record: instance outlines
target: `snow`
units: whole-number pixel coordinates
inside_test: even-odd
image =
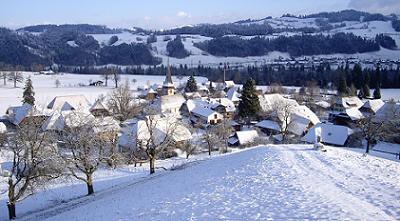
[[[237,137],[240,145],[244,145],[252,143],[258,136],[258,132],[255,130],[250,130],[246,131],[237,131],[236,134]]]
[[[279,124],[277,122],[269,120],[264,120],[256,124],[256,126],[261,128],[275,130],[275,131],[279,131],[281,130]]]
[[[0,122],[0,133],[6,133],[7,131],[7,129],[4,123]]]
[[[310,143],[314,143],[317,141],[317,137],[320,137],[320,142],[332,145],[337,145],[341,146],[345,145],[346,142],[348,138],[353,132],[350,128],[344,126],[329,124],[319,123],[310,129],[306,135],[301,140]]]
[[[314,151],[311,145],[273,145],[253,148],[238,152],[221,156],[196,160],[166,172],[159,170],[152,176],[144,175],[143,171],[147,169],[142,167],[121,169],[106,173],[100,173],[103,178],[97,177],[95,184],[96,192],[94,196],[77,198],[61,203],[62,198],[71,195],[83,194],[85,187],[81,185],[60,186],[56,189],[49,189],[26,200],[17,205],[17,210],[21,216],[20,220],[55,220],[59,221],[68,220],[191,220],[343,220],[396,220],[400,218],[400,186],[398,179],[399,163],[371,156],[364,156],[360,153],[340,148],[327,147],[327,152]],[[2,206],[0,215],[2,219],[6,220],[6,207]],[[157,162],[164,166],[164,162]]]

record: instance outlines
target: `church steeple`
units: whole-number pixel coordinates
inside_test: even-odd
[[[174,95],[175,93],[175,88],[172,79],[172,75],[170,66],[168,60],[167,72],[165,80],[163,84],[162,93],[162,95]]]

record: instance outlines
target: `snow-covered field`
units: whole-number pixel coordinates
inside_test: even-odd
[[[340,148],[329,147],[326,153],[313,150],[311,145],[280,145],[276,146],[257,147],[226,155],[220,155],[212,158],[202,157],[174,170],[164,171],[158,170],[154,176],[144,175],[140,167],[135,170],[121,169],[109,173],[110,177],[96,180],[95,187],[115,183],[113,188],[96,190],[96,196],[78,198],[71,201],[61,202],[64,192],[84,195],[84,187],[80,185],[61,187],[57,189],[49,189],[17,205],[17,212],[22,215],[21,220],[108,220],[247,220],[396,220],[400,219],[400,184],[398,180],[400,163],[371,156],[364,156],[360,153]],[[6,207],[2,206],[0,212],[1,220],[6,218]],[[45,203],[38,200],[45,200],[53,206],[40,209]],[[27,212],[31,207],[35,207],[36,212]],[[164,165],[163,161],[157,165]]]

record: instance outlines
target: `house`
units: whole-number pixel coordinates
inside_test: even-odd
[[[9,107],[6,112],[6,116],[9,122],[15,126],[22,125],[25,123],[32,123],[32,122],[37,124],[40,125],[46,120],[48,116],[41,111],[39,111],[37,107],[26,103],[20,106],[10,107]]]
[[[278,123],[274,121],[270,120],[263,120],[256,124],[255,126],[261,129],[261,131],[269,136],[272,135],[276,135],[280,133],[281,129]]]
[[[233,119],[234,115],[236,111],[236,108],[233,102],[230,100],[226,98],[216,98],[218,99],[213,99],[209,102],[211,102],[210,108],[215,111],[223,115],[225,119],[226,118],[229,119]]]
[[[190,99],[186,101],[183,103],[180,109],[181,114],[185,116],[190,116],[190,114],[195,107],[208,107],[209,105],[210,104],[206,101],[201,99]]]
[[[58,96],[53,99],[47,106],[47,108],[56,111],[79,110],[82,111],[87,110],[90,108],[90,104],[86,97],[82,95],[69,95],[65,96]]]
[[[357,97],[353,96],[354,97],[339,97],[337,98],[335,103],[331,106],[331,111],[334,112],[343,112],[346,110],[344,109],[356,108],[358,109],[363,106],[364,103]]]
[[[209,90],[207,86],[203,85],[198,85],[198,87],[197,91],[200,95],[202,97],[207,96],[209,94]]]
[[[53,75],[56,73],[54,71],[50,70],[46,71],[40,71],[39,73],[43,75]]]
[[[93,82],[88,85],[90,86],[101,86],[105,83],[103,81],[99,80],[94,82]]]
[[[232,101],[235,105],[236,107],[239,104],[241,95],[238,93],[236,88],[234,87],[232,87],[227,91],[226,96],[227,98]]]
[[[190,117],[191,121],[195,124],[203,126],[210,125],[214,125],[222,122],[223,118],[223,115],[208,108],[202,107],[195,107],[191,112]]]
[[[150,129],[148,128],[145,120],[138,120],[130,121],[122,130],[122,134],[118,140],[118,145],[125,149],[137,149],[139,144],[144,146],[150,138],[150,132],[153,133],[153,137],[155,144],[160,144],[168,134],[171,138],[175,145],[173,146],[178,147],[184,142],[192,139],[192,136],[189,130],[184,126],[179,123],[178,119],[174,118],[162,117],[158,115],[156,116],[152,116],[152,120],[154,121],[154,129]]]
[[[235,132],[234,136],[230,137],[228,140],[228,144],[232,146],[243,146],[252,144],[259,136],[257,131],[255,130],[248,130],[246,131],[239,131]]]
[[[336,125],[330,124],[319,123],[310,129],[306,135],[302,138],[302,141],[309,143],[316,143],[320,142],[325,144],[339,146],[345,146],[349,138],[349,136],[353,134],[353,130],[345,126]]]
[[[152,100],[156,99],[158,92],[156,91],[152,88],[148,88],[148,89],[143,90],[141,94],[141,98],[142,98],[149,101],[154,101]]]
[[[360,110],[359,111],[365,115],[375,115],[379,109],[383,107],[385,103],[380,99],[376,99],[374,100],[370,100],[366,101],[362,107],[358,109]]]
[[[89,110],[92,115],[96,117],[104,117],[112,115],[110,113],[110,112],[102,102],[103,101],[97,100],[92,106]]]
[[[273,110],[281,104],[286,104],[293,107],[300,105],[294,100],[286,98],[279,94],[265,94],[259,96],[260,104],[261,107],[263,111],[268,112],[272,111]]]
[[[334,123],[338,125],[348,126],[352,127],[353,124],[358,121],[364,118],[364,115],[360,112],[358,108],[354,107],[355,108],[350,108],[346,109],[342,112],[336,113],[338,112],[333,112],[329,113],[329,120]]]

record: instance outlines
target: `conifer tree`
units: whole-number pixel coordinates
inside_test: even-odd
[[[212,94],[216,91],[215,90],[213,86],[212,81],[210,81],[209,86],[208,90],[209,88],[209,93]]]
[[[342,76],[339,80],[338,90],[338,94],[341,96],[346,96],[348,93],[348,89],[347,82],[345,76]]]
[[[369,88],[368,84],[364,84],[361,90],[363,91],[363,98],[369,98],[371,96],[370,92],[370,88]]]
[[[195,79],[193,75],[191,75],[188,79],[185,89],[185,92],[196,92],[198,88],[197,89],[197,84]]]
[[[380,87],[378,83],[377,84],[373,94],[374,99],[381,99],[381,96]]]
[[[35,93],[33,89],[33,87],[32,82],[30,78],[28,78],[25,84],[24,90],[23,93],[23,103],[26,104],[34,105],[35,99],[34,97]]]
[[[260,104],[260,103],[256,90],[255,81],[252,79],[250,79],[244,84],[240,102],[238,107],[239,109],[239,116],[244,118],[251,119],[257,117],[261,109]]]

